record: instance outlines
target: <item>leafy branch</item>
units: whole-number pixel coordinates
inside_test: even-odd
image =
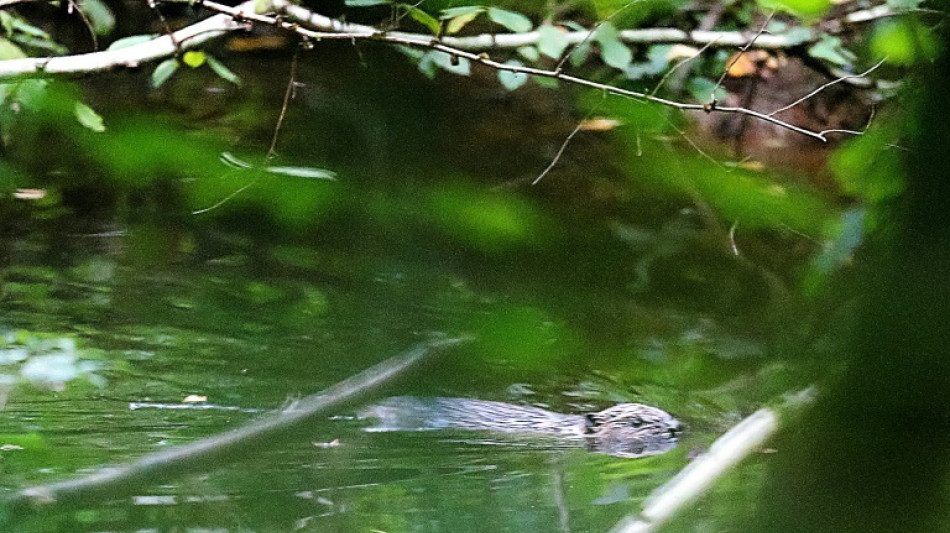
[[[573,31],[547,23],[532,31],[531,20],[519,13],[491,7],[473,6],[442,11],[441,21],[411,5],[397,4],[409,15],[434,34],[381,30],[371,26],[351,23],[323,15],[285,0],[249,1],[232,7],[210,0],[188,2],[202,6],[218,14],[172,33],[157,37],[136,36],[137,41],[121,48],[112,47],[104,52],[45,58],[23,58],[0,61],[0,82],[18,78],[81,74],[125,67],[135,67],[145,62],[167,58],[153,74],[153,84],[157,86],[174,73],[180,55],[231,32],[250,29],[255,22],[293,31],[308,42],[325,40],[374,41],[400,46],[420,62],[421,70],[439,68],[465,74],[473,62],[498,71],[500,80],[511,91],[530,79],[558,81],[595,89],[611,94],[684,110],[744,115],[826,143],[831,134],[860,135],[860,131],[833,129],[817,131],[788,122],[774,115],[742,107],[722,105],[713,97],[703,103],[688,103],[661,97],[652,92],[632,90],[565,73],[562,59],[554,69],[527,66],[516,59],[499,60],[490,56],[488,52],[515,48],[524,55],[533,50],[534,60],[540,59],[539,53],[559,60],[570,46],[575,46],[570,55],[586,53],[592,39],[599,44],[604,62],[614,68],[638,68],[651,72],[657,65],[630,65],[631,55],[625,44],[686,44],[714,48],[794,49],[809,46],[818,47],[815,55],[832,58],[840,41],[816,29],[794,28],[779,32],[717,31],[686,31],[670,28],[618,30],[607,21],[590,31],[570,22]],[[484,16],[514,33],[482,34],[460,37],[441,33],[456,33],[477,17]],[[865,12],[853,12],[836,21],[838,25],[894,16],[901,12],[879,6]],[[833,83],[854,80],[855,75],[845,74]],[[428,50],[424,55],[410,50]],[[804,98],[815,96],[820,88]]]

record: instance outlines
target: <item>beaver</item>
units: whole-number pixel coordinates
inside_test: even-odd
[[[636,403],[623,403],[598,412],[585,415],[562,414],[531,406],[521,406],[502,402],[457,398],[434,398],[390,397],[365,409],[359,415],[364,418],[378,419],[378,425],[365,429],[369,431],[419,431],[443,429],[482,431],[529,436],[544,436],[556,438],[572,445],[586,446],[591,451],[627,458],[635,458],[663,453],[675,447],[681,432],[681,424],[664,410]]]

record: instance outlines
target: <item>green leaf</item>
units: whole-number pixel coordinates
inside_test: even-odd
[[[874,56],[880,58],[886,58],[887,62],[894,65],[909,66],[921,60],[932,61],[938,55],[939,46],[930,30],[911,19],[882,21],[875,28],[872,35],[870,48]]]
[[[115,16],[109,7],[101,0],[83,0],[79,5],[80,9],[92,25],[93,32],[97,35],[106,35],[114,29],[116,22]]]
[[[892,9],[897,11],[917,9],[923,4],[923,0],[886,0],[886,5]]]
[[[292,177],[312,179],[317,179],[336,180],[336,173],[328,170],[311,167],[295,167],[276,166],[272,167],[265,167],[263,170],[269,173]]]
[[[157,36],[154,34],[144,34],[140,35],[136,35],[122,38],[117,40],[110,45],[107,50],[116,50],[141,44],[148,42],[154,39]]]
[[[441,69],[460,75],[466,76],[470,75],[470,63],[467,58],[456,57],[453,61],[453,57],[444,52],[436,51],[430,51],[423,57],[428,59],[434,65]]]
[[[74,114],[79,123],[88,129],[98,133],[105,131],[105,126],[102,117],[95,112],[92,108],[85,104],[77,101],[74,106]]]
[[[540,56],[539,52],[537,48],[533,46],[524,46],[517,49],[518,54],[528,61],[535,62],[539,60]]]
[[[30,24],[23,19],[17,16],[15,16],[10,18],[10,26],[13,31],[21,33],[35,37],[39,39],[47,40],[51,39],[50,35],[45,31],[37,27]]]
[[[862,207],[853,207],[843,212],[836,228],[837,235],[828,242],[822,251],[815,256],[812,260],[811,268],[824,277],[848,262],[864,240],[864,230],[866,222],[866,209]]]
[[[13,29],[13,15],[12,15],[5,11],[0,11],[0,27],[2,27],[6,35],[10,36],[14,30]]]
[[[840,38],[831,36],[826,34],[822,36],[818,42],[809,48],[808,52],[811,57],[818,59],[823,59],[839,66],[844,66],[849,65],[855,61],[856,57],[853,53],[842,46]]]
[[[786,38],[791,46],[794,46],[806,43],[814,39],[815,35],[809,28],[801,27],[796,27],[784,33],[785,38]]]
[[[419,62],[417,66],[420,72],[424,75],[430,80],[434,79],[435,76],[439,69],[439,68],[428,56],[424,56]]]
[[[619,33],[615,27],[609,22],[604,22],[598,29],[595,37],[601,48],[601,57],[606,64],[617,69],[624,69],[632,62],[632,53],[628,47],[619,40]]]
[[[233,154],[229,152],[222,152],[219,157],[219,160],[226,165],[238,169],[246,169],[253,168],[253,165],[237,157]]]
[[[559,85],[558,80],[555,78],[543,76],[538,76],[536,75],[531,77],[539,86],[548,89],[557,89]]]
[[[388,0],[345,0],[346,7],[370,7],[383,5],[387,5],[391,2]]]
[[[273,6],[270,0],[255,0],[254,5],[254,14],[264,14],[272,11]]]
[[[487,9],[482,6],[459,6],[461,7],[456,7],[444,9],[441,11],[440,18],[444,20],[458,17],[468,15],[473,13],[477,15],[485,11]]]
[[[570,61],[572,66],[576,68],[584,64],[585,63],[590,53],[592,45],[589,39],[578,44],[570,53]]]
[[[212,56],[208,55],[207,60],[209,67],[221,78],[238,86],[241,86],[241,78],[221,62]]]
[[[184,53],[181,59],[182,63],[192,68],[197,68],[204,64],[206,60],[206,55],[201,51],[196,51],[192,50]]]
[[[175,73],[179,66],[179,62],[175,59],[171,58],[160,63],[153,72],[151,78],[151,84],[153,88],[159,88]]]
[[[504,70],[498,71],[498,78],[501,84],[509,91],[513,91],[524,85],[528,79],[528,75],[522,72],[515,72]],[[516,60],[510,60],[504,64],[507,65],[520,67],[524,65]]]
[[[481,14],[485,10],[477,9],[476,10],[468,12],[450,19],[446,26],[446,34],[454,34],[459,32],[462,28]]]
[[[229,152],[222,152],[219,158],[221,162],[230,167],[241,170],[245,170],[258,168],[268,173],[291,177],[334,180],[336,179],[336,173],[328,170],[311,167],[300,167],[280,166],[258,167],[240,158]]]
[[[415,20],[426,27],[434,35],[438,35],[441,30],[441,24],[436,18],[422,10],[410,4],[398,4],[403,9]]]
[[[711,96],[718,100],[722,100],[726,97],[727,93],[722,87],[718,87],[716,82],[707,78],[698,77],[696,78],[690,78],[687,83],[687,87],[692,96],[697,102],[704,103],[709,102]],[[715,89],[715,95],[712,94]]]
[[[801,18],[814,19],[821,16],[830,8],[832,4],[831,0],[758,0],[759,6],[766,10],[776,10],[790,13]]]
[[[0,60],[15,59],[24,58],[28,56],[19,47],[8,40],[0,37]]]
[[[539,28],[538,49],[540,53],[553,59],[559,59],[569,44],[566,31],[562,29],[549,24],[544,24]]]
[[[489,19],[496,23],[501,25],[510,30],[517,33],[522,33],[530,31],[534,25],[528,17],[520,13],[493,7],[489,7],[488,10]]]
[[[39,111],[48,103],[48,92],[49,80],[39,79],[27,79],[17,83],[16,91],[13,97],[22,107],[34,111]]]
[[[634,80],[650,76],[655,76],[667,70],[669,66],[669,53],[672,47],[671,45],[654,45],[649,48],[647,55],[648,61],[643,63],[632,63],[626,68],[624,72],[627,78]]]
[[[42,39],[18,33],[14,35],[11,39],[17,43],[26,47],[49,51],[56,55],[67,53],[67,49],[63,46],[55,42],[48,39]]]

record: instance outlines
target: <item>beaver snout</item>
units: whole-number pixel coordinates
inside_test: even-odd
[[[684,430],[684,425],[674,418],[669,424],[667,431],[669,438],[673,439],[677,439],[683,434]]]

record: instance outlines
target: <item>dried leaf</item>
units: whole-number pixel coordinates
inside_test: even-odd
[[[581,121],[578,130],[585,131],[589,131],[600,132],[609,131],[624,124],[621,121],[613,118],[597,117]]]

